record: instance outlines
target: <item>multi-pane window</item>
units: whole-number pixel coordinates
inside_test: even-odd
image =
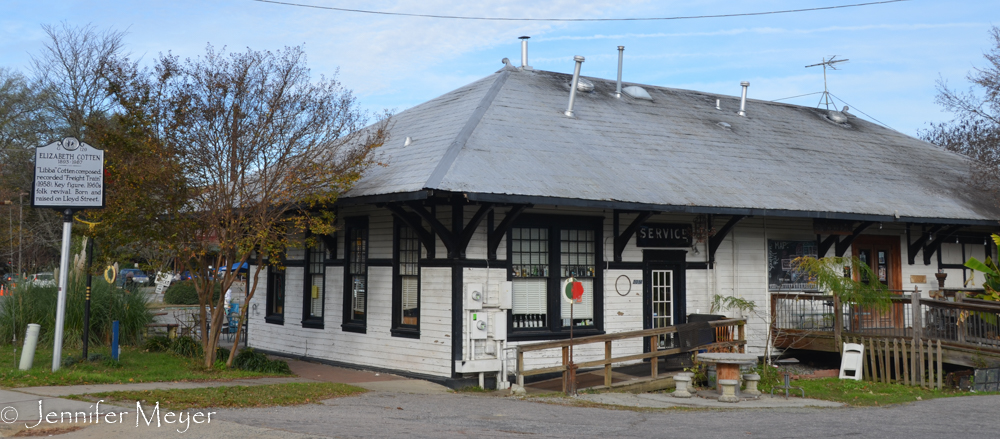
[[[594,321],[600,310],[601,290],[598,264],[600,251],[599,242],[600,221],[577,221],[554,218],[537,217],[523,223],[525,227],[513,227],[509,234],[510,273],[513,290],[511,320],[511,329],[516,332],[561,331],[572,326],[596,329],[600,325]],[[562,283],[572,277],[582,284],[584,289],[582,302],[571,305],[563,300]]]
[[[401,289],[400,294],[400,320],[398,324],[406,326],[417,326],[419,319],[419,276],[418,263],[420,255],[420,243],[414,230],[410,227],[402,226],[399,230],[399,273]]]
[[[284,267],[278,267],[274,265],[268,265],[268,274],[265,321],[272,323],[283,323],[284,300],[285,294],[285,271]]]
[[[561,317],[563,326],[570,326],[571,315],[574,326],[588,326],[593,325],[594,281],[596,269],[596,247],[594,230],[560,230],[560,271],[561,281],[573,277],[583,285],[584,290],[581,303],[576,303],[571,306],[568,302],[562,301]]]
[[[548,228],[512,228],[510,237],[513,292],[513,303],[512,320],[514,329],[542,328],[547,326],[548,280],[550,273]]]
[[[322,319],[323,316],[325,272],[324,262],[326,250],[322,240],[317,240],[316,244],[307,250],[306,285],[307,289],[306,312],[307,319]]]
[[[353,323],[364,324],[366,319],[368,284],[367,279],[368,245],[368,227],[350,227],[347,237],[348,241],[348,253],[349,261],[348,266],[349,298],[349,309],[344,323]]]

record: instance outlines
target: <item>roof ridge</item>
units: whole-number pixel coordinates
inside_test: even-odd
[[[502,70],[499,75],[470,116],[468,120],[449,147],[438,164],[433,171],[423,187],[433,189],[442,182],[445,176],[456,160],[460,151],[463,149],[495,98],[505,83],[510,74],[510,70]]]

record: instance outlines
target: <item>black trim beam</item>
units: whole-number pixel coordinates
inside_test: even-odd
[[[817,256],[819,258],[823,258],[832,246],[839,241],[839,235],[831,235],[826,238],[821,240],[819,235],[817,234],[818,249]]]
[[[709,265],[714,267],[716,250],[717,251],[723,241],[737,223],[748,217],[748,215],[733,215],[727,223],[712,236],[709,239]]]
[[[494,203],[484,203],[473,216],[463,230],[459,238],[459,247],[463,260],[465,256],[464,254],[477,228],[487,213],[492,211],[494,207]]]
[[[448,253],[450,257],[455,249],[457,244],[454,239],[453,235],[436,217],[426,210],[423,206],[416,202],[406,203],[412,210],[429,224],[431,228],[440,238]]]
[[[488,240],[488,260],[497,260],[497,250],[504,237],[507,233],[518,216],[522,214],[530,205],[520,204],[522,205],[515,205],[505,214],[504,218],[496,228],[489,233]]]
[[[867,221],[862,223],[853,231],[852,235],[845,237],[844,239],[837,242],[835,248],[835,255],[838,257],[842,257],[846,251],[850,246],[864,230],[873,225],[874,221]]]
[[[923,249],[927,241],[931,235],[941,229],[944,225],[934,225],[930,230],[926,231],[915,241],[911,243],[909,241],[909,227],[907,227],[907,239],[908,243],[907,248],[908,265],[914,265],[915,263],[916,253]]]
[[[640,212],[630,225],[619,236],[617,228],[618,223],[621,212],[616,209],[613,214],[614,216],[615,231],[614,244],[614,262],[622,262],[622,254],[628,242],[632,237],[640,226],[653,215],[653,212],[646,211],[644,212]]]
[[[935,252],[939,251],[942,243],[956,232],[964,226],[956,225],[957,226],[952,226],[939,233],[935,239],[930,243],[924,246],[923,257],[925,265],[931,265],[931,258]]]
[[[529,204],[550,206],[585,207],[589,208],[700,214],[761,216],[799,218],[818,218],[863,221],[878,221],[886,223],[902,223],[909,222],[952,225],[956,224],[996,226],[996,219],[966,219],[904,216],[898,217],[892,214],[882,215],[874,214],[816,211],[806,211],[781,209],[746,208],[657,204],[628,202],[607,200],[590,200],[554,197],[464,192],[471,202],[491,202],[503,204]]]
[[[388,204],[384,207],[397,217],[401,221],[409,227],[414,230],[418,238],[430,254],[432,253],[434,248],[434,238],[432,234],[423,228],[422,224],[412,220],[412,217],[403,210],[401,206],[394,204]]]

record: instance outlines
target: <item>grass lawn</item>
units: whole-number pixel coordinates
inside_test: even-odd
[[[175,410],[206,408],[241,408],[283,406],[315,403],[332,398],[356,395],[366,392],[364,388],[338,383],[286,383],[273,385],[216,387],[193,389],[130,391],[109,392],[81,395],[73,395],[68,398],[86,401],[104,400],[105,402],[122,404],[129,406],[137,401],[152,405],[158,403],[163,407]]]
[[[55,373],[51,372],[52,362],[52,349],[39,347],[36,351],[32,369],[22,372],[18,367],[21,351],[20,345],[16,357],[11,345],[0,346],[0,387],[13,388],[22,387],[143,382],[223,380],[277,375],[222,368],[205,369],[198,361],[170,353],[156,352],[147,352],[131,347],[121,347],[118,363],[110,360],[110,348],[90,349],[90,355],[98,353],[106,356],[109,360],[90,362],[84,362],[62,367]],[[80,355],[80,351],[63,349],[63,355]]]
[[[866,381],[842,380],[835,378],[826,378],[811,380],[794,380],[791,385],[802,387],[807,398],[819,399],[844,403],[853,406],[861,407],[866,406],[882,406],[914,402],[914,401],[948,397],[985,395],[985,393],[976,393],[954,390],[936,390],[896,384],[877,383]],[[789,395],[799,395],[798,390],[792,390]]]

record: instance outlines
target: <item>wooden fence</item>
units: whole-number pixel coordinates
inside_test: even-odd
[[[877,381],[941,388],[943,381],[943,362],[975,367],[984,362],[1000,363],[1000,303],[966,299],[958,293],[953,301],[921,298],[919,289],[908,291],[895,291],[888,307],[877,308],[841,303],[836,296],[813,293],[771,293],[771,335],[776,347],[841,352],[844,342],[863,343],[866,348],[865,378]]]
[[[651,378],[657,378],[659,358],[664,356],[701,350],[735,349],[742,353],[745,349],[745,319],[726,319],[717,321],[693,323],[643,330],[623,332],[576,338],[572,340],[563,340],[517,345],[516,350],[517,372],[517,384],[524,386],[524,377],[561,372],[563,376],[563,392],[569,392],[571,386],[570,377],[576,368],[583,368],[603,366],[604,385],[610,387],[612,383],[612,364],[650,359],[650,370]],[[691,342],[694,338],[679,337],[676,348],[659,349],[658,344],[661,336],[672,334],[693,334],[704,329],[715,335],[717,329],[725,328],[724,333],[731,334],[734,326],[737,334],[734,340],[701,343]],[[539,351],[548,349],[562,349],[562,360],[561,365],[525,370],[524,356],[526,352]],[[570,364],[570,347],[603,342],[605,354],[603,359]],[[649,352],[614,357],[612,353],[612,342],[617,340],[640,339],[649,338],[645,342],[649,347]]]

